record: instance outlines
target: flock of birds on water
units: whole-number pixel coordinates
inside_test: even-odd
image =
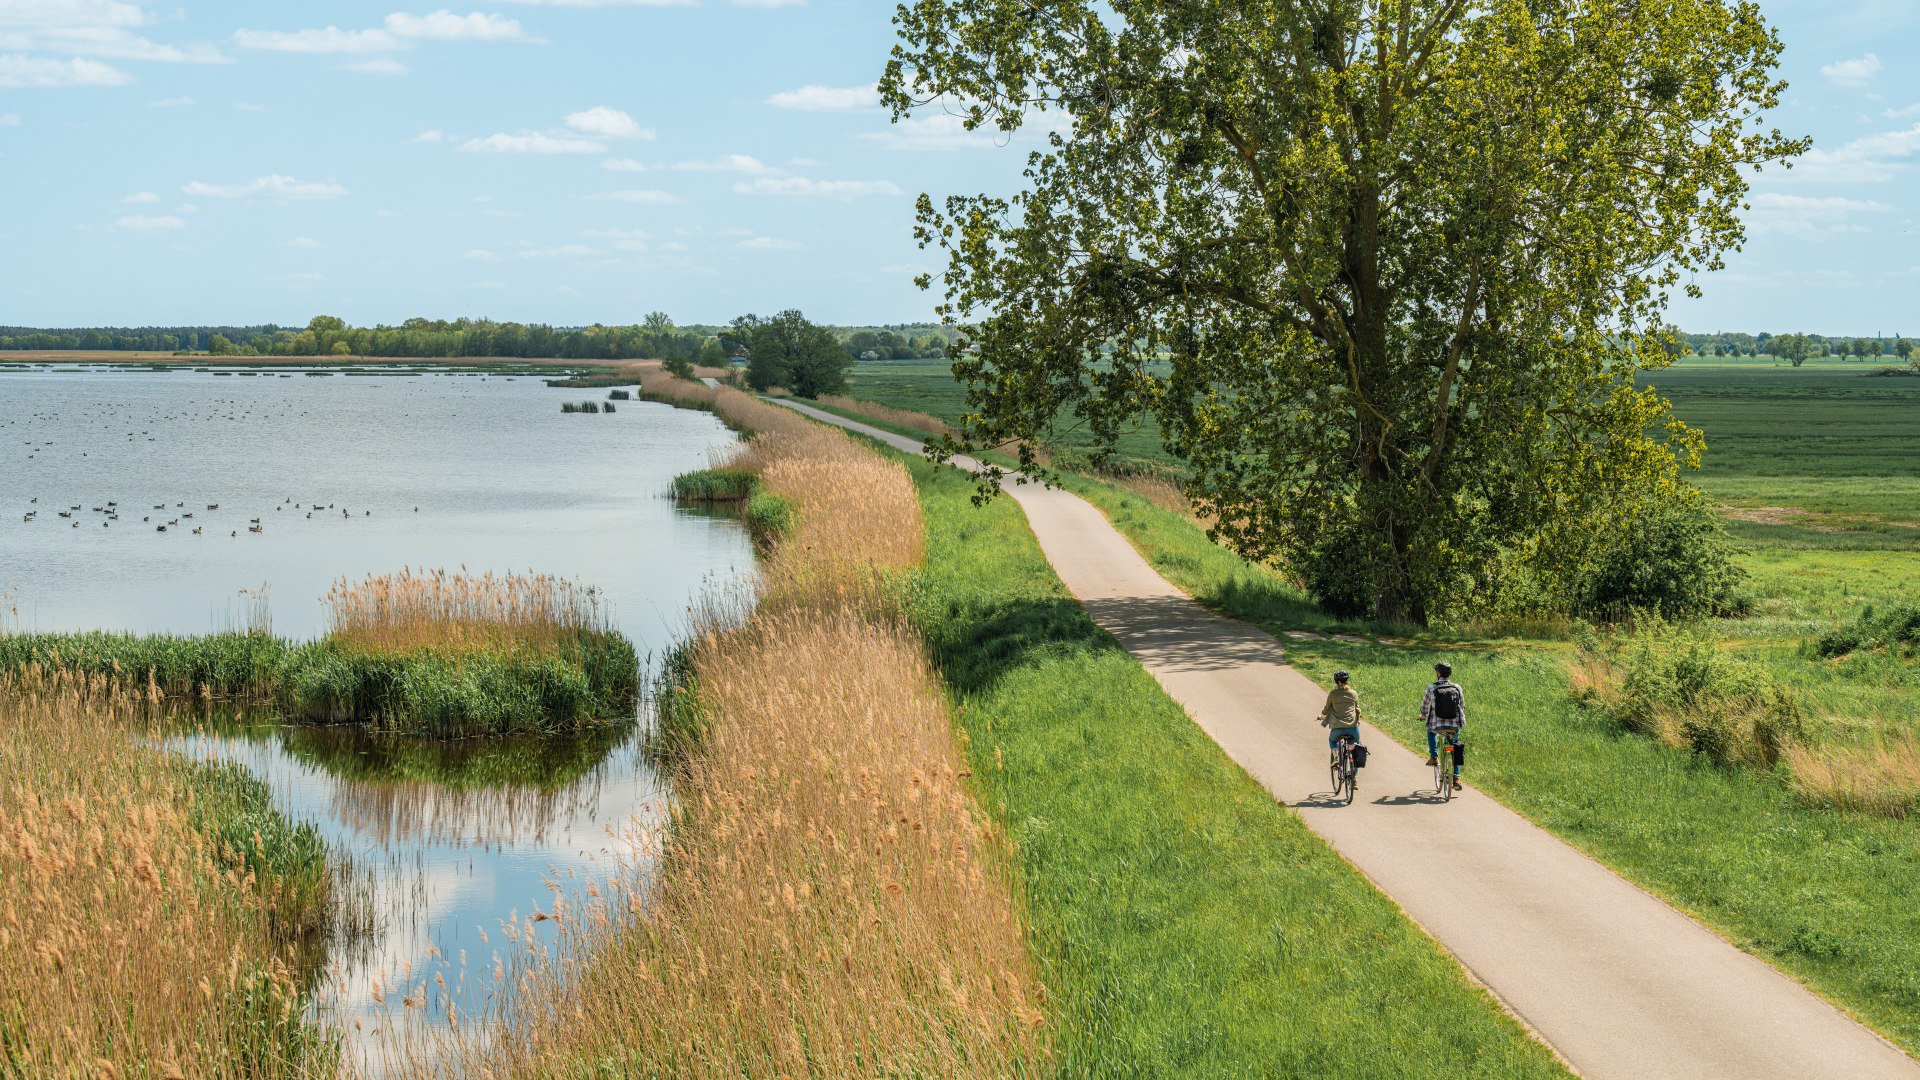
[[[76,530],[89,520],[97,520],[101,528],[146,526],[156,533],[185,532],[203,536],[211,523],[205,517],[221,510],[221,503],[196,504],[191,511],[185,501],[161,502],[135,508],[111,499],[97,506],[74,503],[53,510],[53,514]],[[263,415],[256,416],[255,407],[271,404],[267,402],[250,403],[228,398],[202,402],[211,411],[197,415],[184,412],[161,414],[157,419],[168,422],[227,421],[239,423],[269,419]],[[298,512],[311,521],[318,513],[324,521],[336,511],[343,520],[356,517],[349,508],[329,503],[306,502],[291,496],[272,508],[274,513]],[[35,422],[57,424],[64,419],[55,412],[35,412],[0,420],[0,428],[24,427],[31,432]],[[26,461],[32,462],[58,444],[52,439],[23,439]],[[39,496],[31,497],[20,517],[23,524],[54,524],[43,516]],[[166,432],[156,433],[157,425],[124,432],[128,443],[157,443]],[[249,518],[245,528],[251,535],[265,533],[265,516]],[[288,416],[308,417],[314,414],[306,409],[295,410],[289,402],[276,402]],[[124,402],[97,402],[102,409],[124,408]],[[361,510],[360,518],[372,518],[372,510]],[[238,538],[239,528],[230,528],[229,538]],[[103,424],[103,429],[126,425],[123,419],[121,425]],[[89,457],[89,451],[82,449],[78,456]]]
[[[165,533],[172,529],[190,528],[192,535],[203,535],[204,524],[185,524],[195,518],[196,511],[184,511],[185,503],[178,501],[170,508],[164,503],[153,504],[151,508],[161,514],[141,513],[140,524],[153,525],[155,532]],[[276,513],[290,508],[296,513],[304,512],[306,519],[311,520],[316,512],[326,513],[337,509],[343,519],[352,519],[350,509],[332,504],[299,504],[290,496],[281,504],[274,507]],[[101,527],[110,528],[113,523],[122,521],[123,509],[118,502],[111,501],[85,509],[98,518]],[[71,528],[80,528],[84,519],[75,519],[84,510],[81,503],[55,511],[59,519],[70,519]],[[38,497],[29,500],[30,509],[23,514],[23,523],[32,524],[39,520]],[[259,535],[265,531],[262,517],[249,518],[247,532]],[[204,511],[209,513],[219,511],[222,504],[206,503]],[[370,518],[373,511],[364,509],[361,516]],[[155,517],[166,518],[170,513],[174,516],[156,524]],[[238,538],[238,528],[230,530],[230,537]],[[129,508],[124,511],[129,515],[138,511]],[[419,513],[419,507],[414,506],[413,513]]]

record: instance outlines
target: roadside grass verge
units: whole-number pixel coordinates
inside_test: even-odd
[[[1395,907],[1230,760],[1064,590],[1010,501],[972,508],[970,482],[952,470],[910,461],[927,517],[928,565],[908,586],[908,613],[929,641],[964,730],[978,792],[1014,842],[1051,1007],[1057,1074],[1068,1077],[1322,1075],[1433,1077],[1447,1075],[1566,1076],[1561,1067]]]
[[[10,1076],[108,1075],[153,1077],[278,1078],[334,1076],[339,1060],[338,1043],[304,1017],[306,990],[317,964],[309,950],[328,924],[334,902],[324,846],[310,827],[292,825],[273,810],[263,788],[242,771],[186,762],[134,737],[154,720],[154,702],[98,679],[86,680],[61,671],[0,675],[0,875],[0,1073]]]

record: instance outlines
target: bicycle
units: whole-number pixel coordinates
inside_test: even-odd
[[[1443,802],[1450,801],[1457,788],[1455,770],[1464,761],[1464,748],[1460,740],[1459,729],[1443,729],[1437,732],[1439,739],[1438,752],[1435,756],[1435,789]]]
[[[1344,735],[1339,738],[1336,747],[1330,756],[1330,770],[1333,786],[1333,798],[1351,804],[1357,792],[1357,776],[1359,763],[1356,752],[1359,743],[1351,736]]]

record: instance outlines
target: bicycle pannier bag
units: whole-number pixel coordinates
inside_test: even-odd
[[[1464,765],[1465,745],[1456,742],[1452,747],[1453,758],[1455,766],[1459,767]]]
[[[1461,689],[1453,683],[1442,683],[1433,688],[1433,715],[1443,721],[1458,721],[1461,715],[1463,701]]]
[[[1355,768],[1364,768],[1367,763],[1369,751],[1365,745],[1355,744],[1350,751]]]

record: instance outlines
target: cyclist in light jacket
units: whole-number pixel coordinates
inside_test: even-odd
[[[1428,767],[1437,765],[1439,733],[1446,730],[1458,731],[1464,727],[1465,718],[1464,695],[1462,688],[1451,681],[1451,666],[1444,661],[1434,665],[1436,680],[1425,689],[1419,717],[1425,723],[1429,748]],[[1456,786],[1459,780],[1460,767],[1456,760],[1454,767]]]
[[[1341,670],[1334,673],[1335,688],[1331,690],[1319,719],[1322,726],[1328,728],[1328,742],[1330,749],[1337,750],[1340,738],[1349,738],[1357,744],[1361,738],[1358,727],[1361,717],[1358,694],[1349,684],[1350,675],[1346,670]]]

